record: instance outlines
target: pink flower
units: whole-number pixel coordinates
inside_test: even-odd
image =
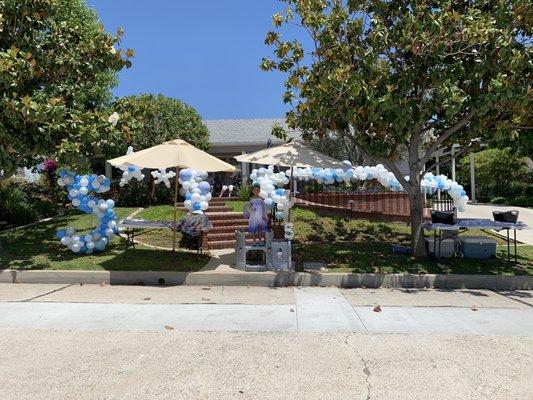
[[[48,173],[54,173],[57,169],[58,166],[56,161],[52,159],[48,159],[44,161],[44,170]]]

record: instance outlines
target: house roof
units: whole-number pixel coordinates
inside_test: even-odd
[[[236,119],[214,120],[204,120],[203,122],[210,132],[210,145],[255,144],[266,145],[270,138],[272,144],[281,144],[283,141],[273,136],[271,132],[274,125],[277,124],[283,127],[291,138],[298,139],[300,135],[299,131],[289,129],[286,124],[284,119]]]

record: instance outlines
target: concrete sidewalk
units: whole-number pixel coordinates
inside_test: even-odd
[[[529,227],[522,230],[517,230],[516,233],[517,240],[525,244],[533,245],[533,209],[521,207],[517,207],[486,204],[467,204],[465,212],[460,213],[459,217],[464,218],[476,218],[493,219],[492,211],[502,211],[519,210],[519,220],[525,223]]]
[[[402,400],[525,399],[530,397],[533,371],[530,355],[533,350],[533,291],[497,292],[482,290],[367,289],[231,287],[160,287],[132,286],[0,284],[0,400],[84,400],[103,399],[206,400],[283,400],[287,399],[324,400]],[[372,311],[377,304],[381,306],[381,312]]]
[[[281,289],[208,287],[204,288],[184,287],[169,288],[76,286],[43,288],[41,284],[34,289],[21,284],[3,288],[3,301],[0,305],[0,328],[19,329],[59,329],[141,331],[172,329],[183,331],[297,332],[349,332],[430,334],[441,333],[491,335],[514,335],[533,336],[533,310],[530,293],[519,293],[524,299],[518,297],[518,293],[500,294],[488,291],[436,291],[346,290],[342,291],[336,288],[287,288]],[[374,305],[381,305],[381,313],[374,310]]]

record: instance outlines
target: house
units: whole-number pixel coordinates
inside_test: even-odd
[[[277,119],[241,119],[207,120],[203,121],[210,133],[210,146],[209,153],[220,159],[238,167],[244,177],[248,176],[251,169],[261,167],[254,164],[250,166],[245,164],[239,165],[234,158],[235,156],[253,152],[284,143],[284,141],[272,135],[272,130],[273,126],[278,125],[284,128],[290,138],[295,139],[301,139],[300,131],[289,129],[284,119],[279,118]],[[406,174],[408,173],[407,162],[402,158],[396,163],[400,170]],[[373,165],[373,162],[369,161],[369,165]]]
[[[243,177],[247,177],[251,169],[260,167],[256,165],[239,164],[234,158],[235,156],[253,152],[284,143],[284,141],[272,135],[272,130],[274,126],[279,125],[285,130],[290,138],[296,139],[300,139],[300,133],[295,130],[289,129],[284,119],[226,119],[222,120],[204,120],[204,125],[208,128],[210,135],[210,146],[209,153],[214,156],[235,166],[242,171]]]

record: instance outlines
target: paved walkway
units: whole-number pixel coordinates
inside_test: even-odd
[[[533,209],[521,207],[516,207],[496,205],[478,204],[467,204],[465,212],[459,214],[460,217],[469,218],[478,218],[493,219],[492,211],[500,211],[519,210],[519,220],[525,223],[529,227],[526,229],[516,231],[517,240],[528,245],[533,245]]]
[[[225,287],[212,288],[188,287],[180,294],[180,288],[135,288],[136,301],[131,301],[132,292],[119,286],[106,289],[96,286],[68,286],[44,288],[41,284],[34,293],[25,292],[26,299],[7,293],[0,304],[0,328],[18,329],[22,328],[132,331],[148,331],[170,329],[184,331],[296,332],[348,332],[381,333],[507,335],[533,336],[533,307],[531,303],[531,294],[527,292],[500,294],[488,291],[391,291],[386,289],[361,291],[332,288],[287,288],[274,290],[269,288],[240,288],[245,294],[239,296],[239,288],[229,289],[227,300],[223,300]],[[23,291],[32,288],[14,284],[9,288]],[[374,305],[380,305],[382,312],[375,312]],[[99,291],[101,296],[100,302],[95,296]]]
[[[533,291],[497,292],[478,290],[289,288],[211,286],[176,286],[172,287],[84,285],[0,284],[0,400],[114,400],[118,399],[193,400],[282,400],[286,399],[317,400],[404,400],[525,399],[530,397],[533,372],[530,355],[533,350]],[[372,311],[379,304],[382,312]]]

